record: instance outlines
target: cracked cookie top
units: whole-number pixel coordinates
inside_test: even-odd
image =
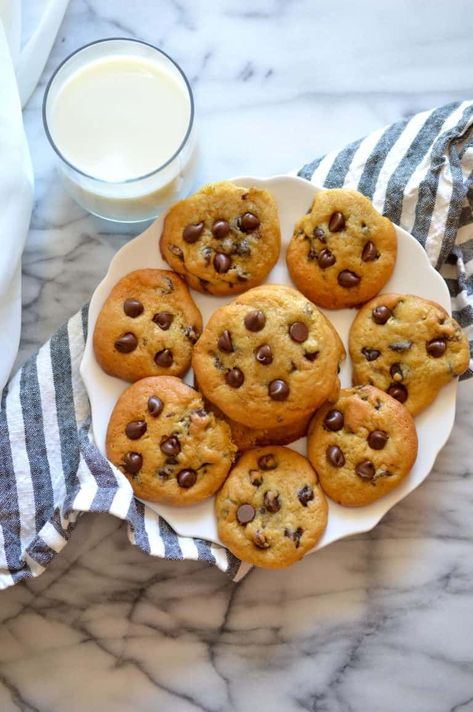
[[[298,289],[316,304],[326,308],[335,309],[356,306],[367,301],[379,292],[389,279],[394,268],[397,250],[397,239],[394,227],[390,221],[378,213],[366,197],[354,190],[332,189],[317,193],[309,212],[298,221],[288,248],[287,263],[292,278]]]
[[[308,457],[319,476],[321,487],[330,498],[343,506],[361,506],[369,504],[394,489],[411,470],[417,455],[417,436],[413,418],[400,403],[382,391],[372,386],[360,386],[349,389],[341,389],[338,400],[333,404],[326,404],[316,414],[309,428],[308,443]]]
[[[255,187],[246,188],[225,181],[205,186],[188,198],[175,204],[166,215],[160,242],[161,255],[175,271],[182,276],[191,287],[203,293],[225,296],[239,293],[263,282],[278,259],[280,250],[280,230],[276,204],[268,191]]]
[[[248,291],[212,314],[194,350],[192,364],[199,387],[207,398],[221,409],[226,416],[247,426],[258,428],[273,428],[301,420],[337,391],[339,362],[344,356],[343,346],[334,328],[319,309],[294,289],[285,286],[265,285]]]
[[[201,314],[183,281],[170,270],[143,269],[129,273],[115,285],[103,306],[96,323],[93,342],[95,355],[100,366],[110,375],[132,382],[144,377],[159,375],[183,375],[190,366],[193,346],[199,337],[202,327]]]
[[[354,384],[371,384],[385,391],[405,405],[412,415],[418,414],[432,402],[441,388],[466,370],[469,360],[469,347],[466,337],[458,323],[438,304],[414,295],[382,294],[373,299],[360,310],[350,328],[349,345],[352,362]]]
[[[266,568],[278,568],[285,567],[300,559],[316,544],[326,527],[328,510],[326,499],[317,482],[316,474],[308,461],[301,455],[288,448],[272,445],[267,447],[245,451],[217,495],[215,504],[219,536],[224,544],[241,560]]]
[[[120,397],[111,415],[106,438],[107,457],[129,480],[137,496],[148,500],[181,506],[193,504],[214,494],[227,476],[237,451],[232,441],[230,428],[224,421],[205,409],[201,395],[195,390],[174,377],[161,376],[142,379],[128,388]]]

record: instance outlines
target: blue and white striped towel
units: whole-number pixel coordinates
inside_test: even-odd
[[[28,577],[39,575],[66,543],[79,515],[84,511],[108,512],[128,522],[129,540],[148,554],[170,559],[195,559],[215,564],[237,580],[247,569],[225,549],[201,540],[177,536],[163,519],[134,498],[128,482],[96,449],[90,435],[90,408],[79,371],[87,329],[87,312],[85,308],[56,333],[42,349],[25,364],[4,390],[0,413],[0,587],[6,587]],[[323,187],[353,187],[366,194],[381,212],[413,234],[425,248],[432,263],[441,271],[449,286],[454,316],[461,324],[473,346],[473,101],[451,104],[397,123],[303,167],[298,174]],[[465,377],[473,376],[472,361]]]

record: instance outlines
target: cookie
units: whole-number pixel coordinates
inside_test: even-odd
[[[396,261],[397,239],[393,224],[386,218],[379,214],[368,199],[356,191],[341,189],[332,189],[317,193],[310,211],[297,222],[287,253],[287,264],[292,279],[300,291],[317,305],[331,309],[337,309],[356,306],[369,300],[379,292],[390,278]]]
[[[201,315],[186,286],[180,278],[170,271],[154,269],[143,269],[129,273],[114,286],[97,319],[94,334],[93,343],[96,359],[104,371],[113,376],[132,382],[144,377],[156,375],[183,375],[190,365],[193,346],[199,337],[202,327]]]
[[[408,475],[417,457],[417,434],[412,416],[398,401],[373,386],[359,386],[349,389],[342,389],[338,401],[334,404],[326,404],[315,415],[309,429],[308,442],[308,456],[319,477],[321,487],[330,498],[344,506],[356,507],[369,504],[391,491]]]
[[[218,408],[217,410],[228,423],[230,427],[232,435],[232,439],[239,451],[244,451],[256,447],[260,447],[272,444],[275,445],[287,445],[305,436],[307,432],[312,413],[302,419],[291,424],[270,428],[252,428],[238,422],[225,417]],[[211,409],[217,408],[210,404]]]
[[[344,357],[343,346],[325,316],[296,290],[285,286],[266,285],[250,290],[214,312],[210,318],[194,350],[192,365],[200,388],[206,397],[229,418],[252,428],[275,428],[299,421],[311,413],[334,392],[337,386],[339,361]]]
[[[316,474],[307,460],[302,456],[287,448],[276,446],[248,450],[241,457],[216,497],[215,507],[219,537],[232,553],[243,561],[265,568],[283,568],[302,558],[306,552],[313,548],[326,528],[328,512],[326,498],[317,483]]]
[[[352,325],[349,338],[349,345],[352,362],[354,384],[372,384],[385,391],[402,403],[412,415],[418,414],[432,402],[442,387],[467,369],[469,361],[469,346],[465,335],[458,324],[440,305],[413,295],[383,294],[372,300],[360,310]]]
[[[236,448],[232,442],[230,428],[226,423],[204,408],[202,397],[198,392],[174,377],[161,376],[142,379],[131,386],[123,393],[117,402],[111,416],[106,437],[106,450],[108,459],[123,472],[130,482],[136,496],[146,500],[181,506],[194,504],[214,494],[227,476],[235,456]]]
[[[161,254],[171,267],[184,278],[191,287],[204,293],[225,296],[239,293],[263,282],[278,259],[280,250],[280,230],[276,204],[268,191],[256,187],[244,188],[229,182],[220,182],[205,186],[192,196],[174,205],[166,215],[160,243]]]

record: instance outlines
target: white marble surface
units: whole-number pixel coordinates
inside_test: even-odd
[[[195,563],[169,563],[147,557],[128,544],[123,526],[111,517],[84,516],[66,549],[44,575],[0,594],[0,711],[5,712],[227,711],[316,712],[466,712],[473,709],[473,668],[472,445],[473,383],[461,385],[456,426],[430,477],[413,495],[396,507],[372,533],[334,544],[285,572],[253,571],[237,586],[217,571]],[[382,3],[371,0],[329,2],[269,0],[139,0],[73,0],[40,85],[24,113],[36,174],[36,203],[23,266],[24,310],[23,336],[19,363],[89,298],[113,254],[137,229],[120,229],[87,216],[62,193],[42,130],[40,108],[45,83],[58,62],[83,43],[105,36],[134,35],[159,45],[181,62],[195,88],[202,150],[201,181],[245,173],[264,174],[283,172],[406,114],[473,94],[473,18],[468,0]],[[29,2],[28,22],[37,11],[37,2]]]

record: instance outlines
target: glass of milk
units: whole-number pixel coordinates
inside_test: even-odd
[[[43,121],[49,142],[59,158],[58,162],[67,190],[84,209],[100,217],[122,222],[134,222],[153,219],[172,203],[188,194],[193,188],[196,165],[196,148],[194,126],[194,105],[191,87],[181,68],[166,54],[152,45],[132,39],[114,38],[88,44],[69,56],[54,73],[46,89],[43,105]]]

